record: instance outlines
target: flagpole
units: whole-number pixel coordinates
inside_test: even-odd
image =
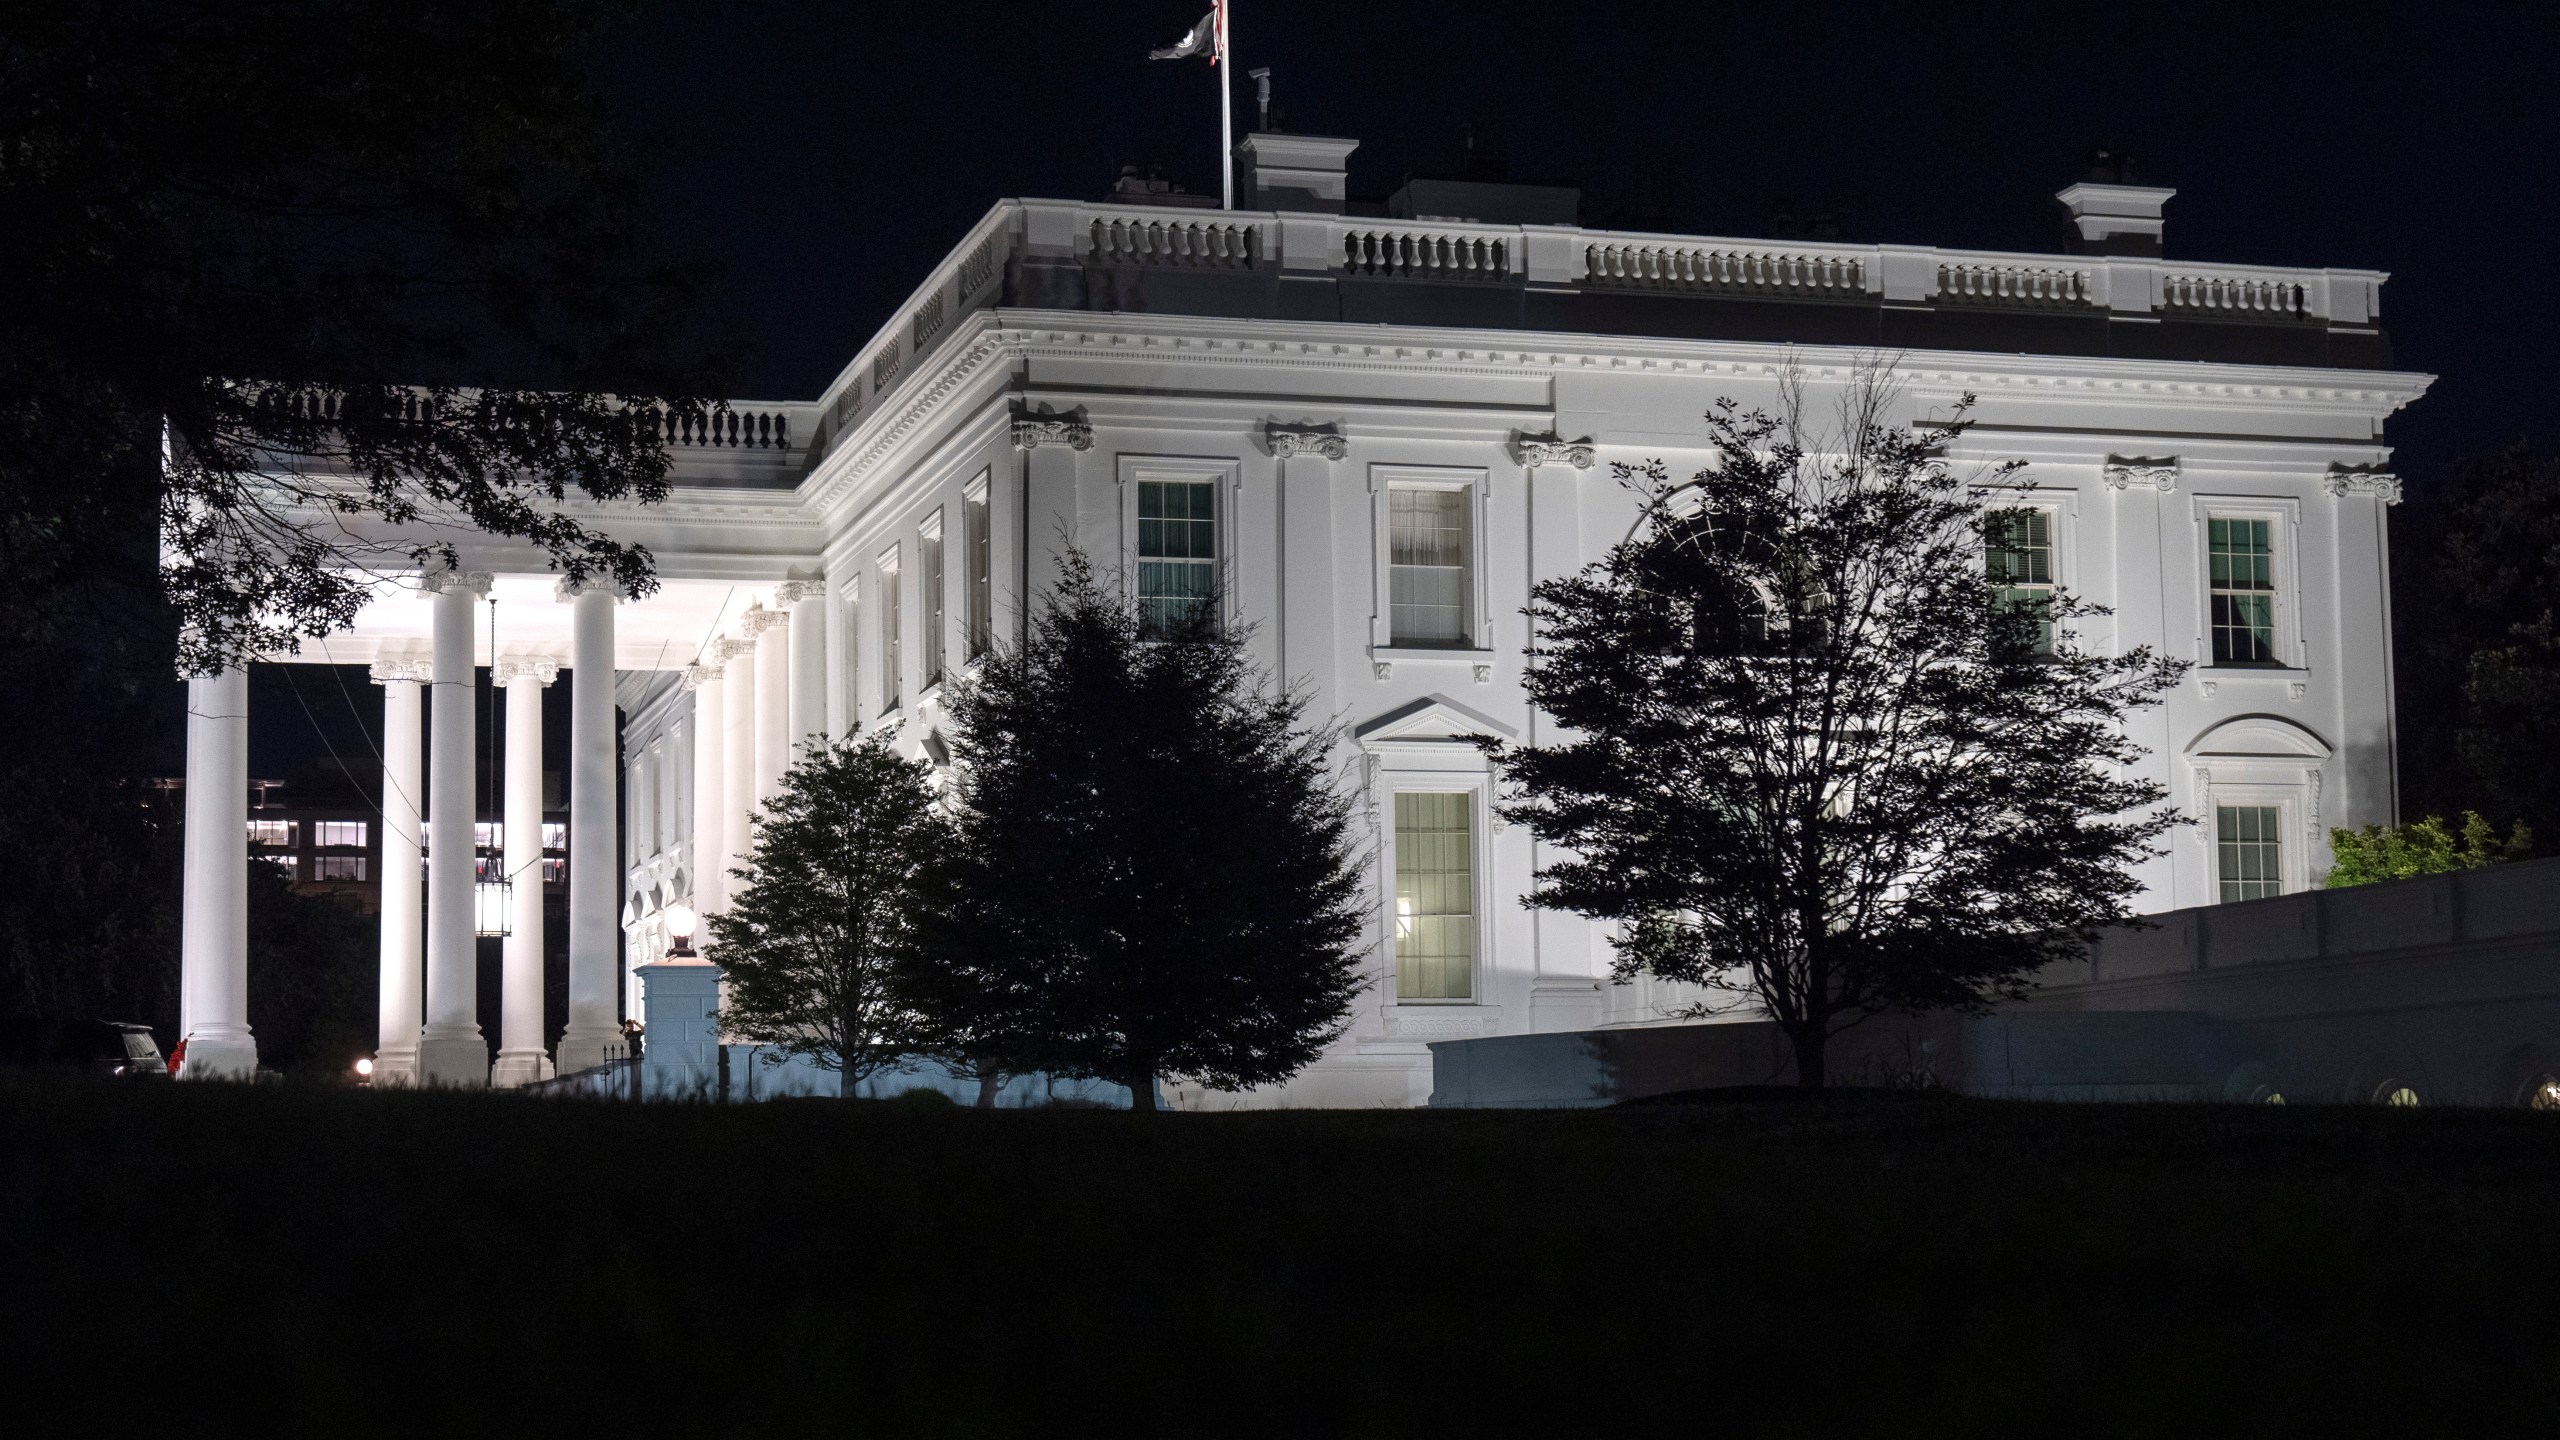
[[[1227,64],[1229,53],[1229,0],[1217,0],[1217,27],[1215,63],[1213,67],[1218,76],[1221,102],[1221,152],[1223,209],[1232,211],[1235,207],[1231,120],[1232,86],[1231,66]]]

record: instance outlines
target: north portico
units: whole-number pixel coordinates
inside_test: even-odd
[[[466,543],[456,573],[386,578],[350,630],[294,658],[375,665],[386,699],[386,795],[424,797],[407,830],[425,840],[424,895],[385,900],[381,1066],[439,1083],[484,1083],[486,1039],[468,1000],[471,866],[435,858],[469,853],[471,667],[572,686],[571,1020],[553,1064],[565,1074],[606,1056],[636,968],[666,955],[672,909],[716,912],[754,814],[806,735],[887,734],[905,754],[943,761],[948,689],[985,647],[1011,637],[1071,542],[1149,601],[1212,585],[1264,664],[1337,725],[1375,887],[1368,988],[1342,1041],[1286,1088],[1245,1098],[1175,1090],[1176,1103],[1416,1104],[1429,1092],[1431,1041],[1655,1022],[1684,997],[1610,985],[1608,935],[1584,920],[1520,906],[1541,855],[1499,816],[1477,738],[1546,739],[1521,690],[1528,587],[1597,560],[1637,519],[1611,463],[1660,460],[1677,475],[1709,464],[1701,415],[1720,398],[1772,409],[1795,382],[1818,408],[1889,359],[1900,424],[1943,420],[1978,396],[1957,461],[2024,459],[2027,485],[1985,500],[2025,515],[2001,561],[2018,587],[2067,586],[2115,609],[2082,643],[2154,646],[2197,665],[2169,703],[2139,720],[2149,768],[2200,823],[2144,872],[2148,910],[2306,889],[2326,865],[2325,828],[2396,819],[2384,510],[2398,498],[2382,424],[2429,379],[2387,369],[2376,273],[2170,262],[2157,245],[2166,191],[2092,184],[2064,192],[2081,250],[2035,255],[1634,235],[1500,218],[1501,194],[1442,197],[1472,219],[1347,215],[1323,171],[1350,149],[1259,138],[1302,209],[1226,211],[1010,200],[994,207],[816,401],[735,403],[715,428],[672,437],[675,493],[655,507],[576,505],[579,514],[654,554],[661,587],[645,597],[562,593],[534,554],[498,541]],[[238,672],[193,682],[186,949],[190,1058],[250,1054],[240,962],[238,814],[213,812],[244,782]],[[401,734],[434,745],[433,790],[401,768]],[[500,1079],[539,1075],[510,1013]]]

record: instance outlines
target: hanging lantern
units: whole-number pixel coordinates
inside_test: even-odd
[[[476,935],[482,937],[506,937],[512,932],[512,884],[504,879],[478,881],[474,887],[474,926]]]

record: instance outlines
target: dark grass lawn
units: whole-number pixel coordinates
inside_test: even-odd
[[[1010,1435],[2541,1433],[2560,1415],[2560,1116],[2439,1111],[2044,1106],[1888,1097],[1633,1108],[1614,1112],[1320,1113],[1156,1117],[800,1102],[722,1109],[270,1088],[119,1085],[0,1076],[0,1302],[8,1325],[0,1400],[24,1413],[83,1395],[106,1433]]]

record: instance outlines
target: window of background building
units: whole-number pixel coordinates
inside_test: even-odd
[[[504,844],[504,822],[490,822],[482,821],[474,824],[474,843],[476,848],[491,849],[502,849]]]
[[[252,819],[247,822],[247,839],[250,844],[263,846],[290,847],[295,846],[297,822],[288,820],[270,820]]]
[[[336,881],[361,882],[366,879],[366,856],[321,855],[314,857],[312,878],[316,881]]]
[[[1402,1000],[1471,1000],[1475,953],[1473,907],[1471,795],[1467,793],[1398,792],[1395,796],[1395,947],[1397,999]]]
[[[964,497],[964,536],[967,570],[967,659],[974,660],[988,652],[991,642],[992,612],[992,565],[988,479],[982,475]]]
[[[292,854],[263,853],[252,855],[252,859],[263,861],[277,866],[290,879],[297,877],[299,873],[298,857]]]
[[[2020,508],[1988,516],[1985,529],[1987,571],[2002,605],[2027,609],[2038,617],[2037,653],[2050,654],[2054,630],[2050,616],[2054,581],[2051,514],[2043,509]]]
[[[878,648],[881,668],[880,680],[881,712],[885,714],[900,709],[903,703],[899,636],[901,609],[900,567],[897,552],[893,549],[881,555],[878,567]]]
[[[314,822],[314,844],[321,847],[365,847],[368,843],[368,823],[361,821],[324,820]]]
[[[2217,821],[2220,897],[2225,903],[2281,895],[2281,808],[2276,806],[2217,806]]]
[[[1213,601],[1216,575],[1215,483],[1211,482],[1141,481],[1138,498],[1138,595],[1143,630],[1152,636],[1166,633]]]
[[[2218,664],[2271,664],[2277,662],[2274,638],[2274,588],[2272,572],[2272,522],[2265,519],[2210,517],[2208,523],[2213,659]]]
[[[1396,486],[1389,494],[1391,635],[1393,644],[1416,646],[1464,646],[1470,642],[1468,597],[1471,588],[1467,516],[1468,491],[1453,487]]]
[[[923,685],[928,688],[941,682],[945,669],[945,580],[943,524],[939,512],[919,532],[919,559],[920,611],[923,624],[922,643]]]

